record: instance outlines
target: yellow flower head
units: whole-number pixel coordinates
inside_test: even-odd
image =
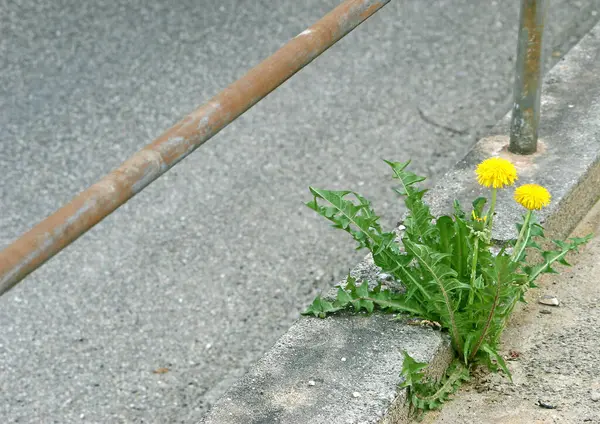
[[[538,210],[550,203],[551,196],[547,189],[537,184],[526,184],[519,187],[515,190],[514,197],[517,202],[529,210]]]
[[[494,157],[485,160],[479,164],[476,170],[478,184],[486,187],[500,188],[512,185],[517,178],[517,173],[513,164],[508,160],[501,158]]]

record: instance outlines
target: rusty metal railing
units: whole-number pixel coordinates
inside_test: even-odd
[[[514,153],[521,154],[531,154],[536,152],[537,148],[541,93],[543,64],[542,55],[542,46],[546,6],[546,0],[521,0],[520,23],[518,40],[514,94],[514,101],[512,113],[509,150]]]
[[[245,75],[182,120],[98,182],[81,193],[70,202],[32,228],[0,253],[0,295],[6,292],[33,271],[138,193],[301,69],[385,5],[391,0],[346,0],[323,18],[291,40],[271,56],[253,68]]]

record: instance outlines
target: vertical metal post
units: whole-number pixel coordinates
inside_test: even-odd
[[[546,6],[547,0],[521,0],[520,22],[516,64],[516,73],[514,91],[514,102],[512,114],[509,151],[519,154],[531,154],[537,151],[538,130],[540,111],[541,80],[543,63],[542,56],[542,43]]]

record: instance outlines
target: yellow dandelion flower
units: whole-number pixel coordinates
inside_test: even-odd
[[[517,178],[517,173],[513,164],[506,159],[494,157],[485,160],[479,164],[476,170],[477,180],[479,184],[485,187],[500,188],[512,185]]]
[[[472,215],[473,219],[478,222],[486,222],[487,220],[487,216],[485,215],[482,217],[478,217],[475,212],[474,210],[472,213]]]
[[[538,210],[550,203],[551,196],[547,189],[537,184],[526,184],[519,187],[515,190],[514,197],[517,202],[529,210]]]

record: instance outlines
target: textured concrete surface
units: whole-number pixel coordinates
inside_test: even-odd
[[[201,422],[205,424],[229,423],[233,424],[258,423],[390,423],[404,422],[408,416],[405,391],[398,391],[397,386],[402,381],[399,375],[402,368],[402,351],[406,350],[412,357],[429,364],[428,373],[435,378],[441,377],[453,357],[450,341],[446,334],[432,329],[409,326],[395,320],[393,315],[365,315],[344,314],[322,319],[303,317],[295,323],[259,361],[221,397]],[[369,255],[349,273],[358,281],[367,281],[371,287],[381,282],[394,289],[403,289],[376,266]],[[335,297],[336,289],[332,288],[324,297]]]
[[[0,415],[4,423],[75,422],[187,422],[199,419],[236,378],[283,334],[316,292],[337,280],[362,257],[343,234],[327,229],[327,224],[301,204],[308,198],[308,185],[357,189],[373,200],[386,225],[394,225],[402,211],[391,190],[388,170],[379,158],[398,160],[413,157],[418,172],[436,177],[451,167],[508,110],[510,103],[518,5],[494,1],[443,0],[432,5],[417,0],[393,2],[227,129],[0,300]],[[0,248],[108,171],[335,6],[338,1],[262,1],[180,2],[125,0],[39,2],[0,0]],[[563,53],[598,19],[599,1],[554,1],[548,15],[548,51]],[[548,55],[549,64],[559,58]]]
[[[574,231],[573,236],[583,236],[592,232],[596,235],[588,245],[581,249],[580,254],[570,254],[568,259],[573,265],[572,269],[561,267],[560,275],[547,275],[539,279],[540,289],[529,291],[527,298],[529,305],[519,305],[503,337],[503,355],[509,356],[511,351],[517,353],[519,357],[507,362],[513,376],[513,384],[501,376],[483,373],[472,379],[439,414],[431,414],[423,420],[421,424],[469,424],[473,423],[492,424],[509,424],[600,423],[600,351],[597,344],[600,339],[600,327],[596,324],[600,318],[600,287],[597,276],[600,272],[600,204],[597,204]],[[541,295],[556,296],[561,302],[559,307],[539,305],[537,301]],[[547,409],[539,406],[540,401],[555,408]]]
[[[405,414],[405,392],[397,392],[402,362],[401,350],[405,350],[419,361],[429,361],[441,355],[450,360],[448,339],[436,330],[413,327],[394,322],[392,316],[375,314],[367,318],[363,316],[339,316],[322,319],[301,318],[290,329],[249,372],[232,387],[201,422],[205,424],[314,423],[376,423],[393,408],[394,422]],[[442,375],[448,362],[438,368]]]

